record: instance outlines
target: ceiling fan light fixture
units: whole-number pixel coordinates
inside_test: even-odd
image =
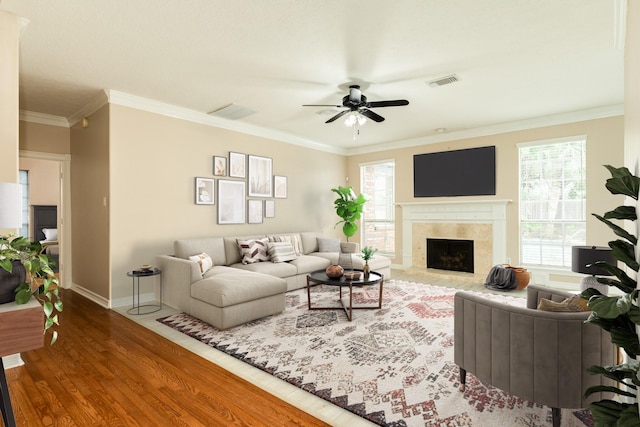
[[[353,111],[347,115],[347,117],[344,122],[346,126],[351,127],[355,125],[356,123],[361,126],[362,125],[363,125],[367,122],[367,118],[358,112],[357,111]]]

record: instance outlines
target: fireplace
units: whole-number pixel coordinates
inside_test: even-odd
[[[427,268],[474,273],[474,240],[446,239],[440,239],[426,238],[426,260]]]

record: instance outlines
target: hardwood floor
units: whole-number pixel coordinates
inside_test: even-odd
[[[212,426],[216,425],[253,426],[327,426],[329,425],[267,393],[255,386],[111,310],[106,309],[71,291],[62,291],[65,308],[61,316],[60,336],[57,344],[21,354],[26,365],[7,370],[7,375],[17,426]]]

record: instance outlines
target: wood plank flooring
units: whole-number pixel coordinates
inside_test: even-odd
[[[323,422],[265,392],[251,384],[111,310],[105,309],[76,293],[66,290],[63,294],[65,309],[61,316],[60,336],[56,344],[21,354],[26,365],[7,370],[7,375],[17,426],[219,426],[329,426]]]

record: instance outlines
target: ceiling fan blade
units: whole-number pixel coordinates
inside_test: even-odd
[[[333,107],[340,108],[344,107],[342,105],[328,104],[306,104],[301,106],[318,107]]]
[[[385,107],[398,106],[404,106],[409,105],[409,101],[407,100],[390,100],[388,101],[375,101],[367,103],[366,107],[371,108]]]
[[[385,120],[385,118],[370,110],[366,109],[361,109],[360,108],[359,113],[367,117],[376,122],[381,122]]]
[[[346,114],[350,112],[350,110],[346,110],[339,113],[332,117],[324,123],[330,123],[338,119]]]

